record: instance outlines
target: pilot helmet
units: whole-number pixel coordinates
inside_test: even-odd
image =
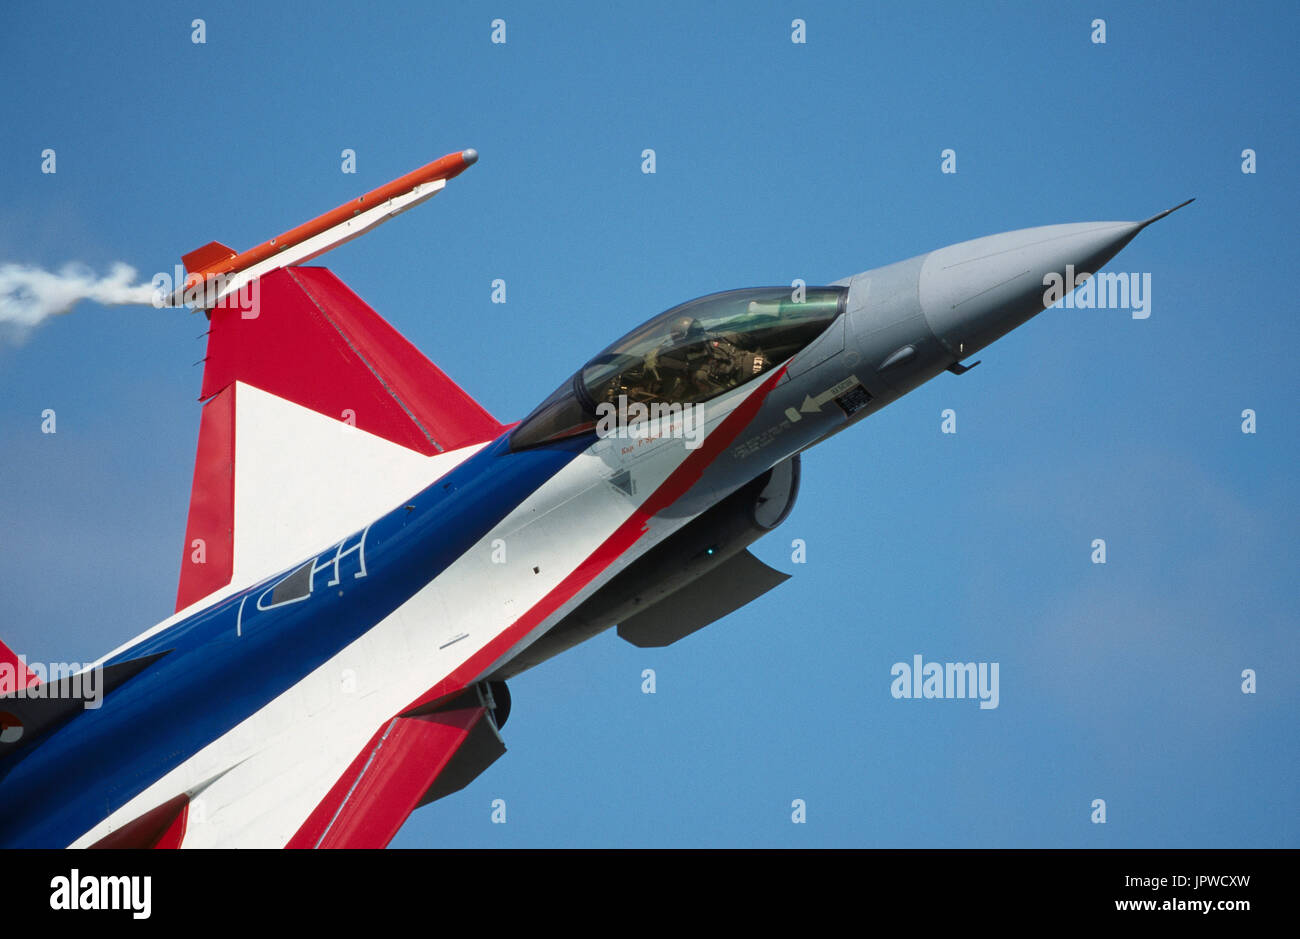
[[[688,316],[680,316],[673,320],[670,329],[670,335],[673,340],[678,341],[698,339],[704,335],[704,328],[695,318]]]

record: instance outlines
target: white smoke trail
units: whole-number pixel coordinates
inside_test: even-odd
[[[10,263],[0,264],[0,324],[11,324],[23,332],[38,325],[49,317],[69,312],[79,301],[88,300],[107,305],[143,304],[152,306],[155,288],[148,282],[137,284],[137,271],[129,265],[118,262],[113,265],[107,275],[100,277],[84,265],[75,263],[67,264],[57,273],[34,267]]]

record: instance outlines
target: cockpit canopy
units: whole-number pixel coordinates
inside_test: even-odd
[[[843,311],[847,287],[806,287],[797,292],[788,286],[734,290],[705,296],[666,311],[631,332],[590,360],[573,378],[542,403],[512,434],[511,447],[517,449],[594,430],[598,404],[613,404],[690,404],[702,402],[736,388],[786,361],[816,338]]]

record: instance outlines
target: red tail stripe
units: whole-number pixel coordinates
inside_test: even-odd
[[[325,268],[294,267],[273,272],[259,279],[255,307],[246,310],[227,304],[213,310],[201,398],[207,399],[236,381],[241,381],[335,419],[346,422],[417,451],[430,454],[488,440],[502,432],[500,424],[371,308]]]
[[[203,406],[176,605],[179,611],[229,583],[233,574],[235,431],[235,388],[227,387]]]

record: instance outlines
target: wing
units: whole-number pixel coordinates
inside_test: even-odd
[[[424,708],[394,717],[377,731],[286,846],[292,848],[385,848],[412,811],[420,806],[461,790],[506,752],[498,731],[508,712],[508,694],[503,683],[483,683]]]
[[[290,848],[385,848],[414,809],[464,788],[506,751],[499,732],[509,710],[509,696],[503,683],[480,683],[412,712],[396,715],[379,729],[284,845]],[[192,824],[211,824],[203,800],[211,785],[228,774],[224,771],[146,810],[109,831],[85,840],[88,848],[176,848],[185,843]],[[229,844],[257,843],[257,829],[239,828]],[[277,810],[275,799],[252,793],[244,801]],[[206,844],[220,846],[224,839],[207,839]],[[290,802],[281,806],[293,812],[297,807]]]

